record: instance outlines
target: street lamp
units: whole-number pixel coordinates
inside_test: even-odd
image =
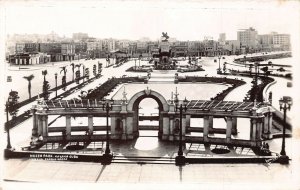
[[[284,96],[279,100],[280,110],[282,110],[283,108],[284,114],[284,119],[283,128],[283,132],[282,145],[280,155],[281,155],[281,159],[282,163],[287,164],[289,162],[289,158],[286,154],[285,149],[285,134],[286,130],[285,132],[286,124],[286,113],[287,109],[290,110],[292,104],[292,100],[291,97],[285,96]]]
[[[175,112],[180,111],[180,124],[179,143],[179,147],[178,154],[175,159],[176,165],[184,165],[185,163],[185,157],[183,156],[182,143],[182,120],[183,110],[185,111],[187,110],[187,106],[188,100],[185,98],[183,101],[183,105],[181,102],[179,106],[179,101],[176,94],[176,97],[174,101],[175,103]]]
[[[136,69],[136,59],[134,60],[135,62],[135,71]]]
[[[102,103],[103,107],[103,110],[106,111],[106,148],[104,156],[106,160],[107,159],[108,160],[112,158],[112,156],[109,146],[109,128],[108,123],[109,111],[112,110],[112,106],[114,102],[112,99],[111,100],[107,100]]]
[[[221,56],[219,53],[218,57],[219,61],[219,67],[217,71],[217,74],[221,74],[220,62]]]
[[[83,77],[83,81],[84,83],[85,75],[85,67],[82,63],[83,69],[83,75],[82,73]]]
[[[56,96],[54,97],[57,97],[57,75],[59,74],[55,73],[55,81],[56,89],[55,87],[56,91]]]
[[[7,145],[6,149],[11,149],[12,147],[10,141],[10,137],[9,122],[9,108],[11,105],[13,101],[13,98],[10,96],[9,96],[7,101],[5,105],[6,107],[6,117],[7,121],[6,123],[7,139]]]

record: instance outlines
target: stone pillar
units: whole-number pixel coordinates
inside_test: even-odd
[[[170,121],[169,117],[163,117],[163,124],[162,128],[163,126],[163,130],[162,139],[164,140],[168,140],[169,135],[170,133],[169,134],[170,128]]]
[[[203,119],[203,134],[204,142],[207,142],[208,140],[209,126],[209,116],[204,116]]]
[[[255,141],[256,139],[256,129],[257,127],[256,126],[257,122],[255,118],[251,118],[251,123],[250,128],[251,126],[250,133],[250,139],[251,141]]]
[[[70,138],[71,136],[71,116],[70,115],[66,115],[66,134],[67,138]]]
[[[213,132],[213,116],[208,116],[208,128],[209,134],[212,134]]]
[[[88,115],[88,130],[90,135],[93,134],[93,115]]]
[[[268,132],[267,133],[269,134],[269,138],[272,138],[272,128],[273,114],[271,111],[268,116]]]
[[[187,132],[187,128],[191,127],[190,126],[191,115],[188,115],[187,113],[186,118],[186,130]]]
[[[42,129],[43,127],[42,131],[42,135],[43,137],[47,137],[48,135],[48,115],[42,115],[41,119],[42,117]]]
[[[125,115],[122,119],[123,126],[121,127],[123,127],[122,130],[122,138],[121,136],[122,140],[126,140],[127,136],[126,138],[127,128],[126,122],[127,124],[126,120]]]
[[[118,119],[114,116],[109,117],[111,118],[111,124],[110,128],[111,134],[112,136],[116,134],[116,119]]]
[[[127,117],[126,120],[126,131],[127,139],[133,139],[133,123],[134,125],[133,121],[133,117]]]
[[[233,135],[237,135],[237,131],[238,133],[237,128],[237,117],[232,117],[232,133]]]
[[[37,115],[37,134],[40,135],[43,133],[43,128],[42,115]]]
[[[134,113],[134,116],[132,118],[132,125],[131,123],[132,127],[132,134],[135,136],[133,137],[138,137],[139,136],[138,129],[138,122],[139,124],[138,117],[138,113]]]
[[[262,126],[262,119],[264,118],[257,118],[256,131],[256,139],[257,141],[261,141],[262,139],[261,140],[262,134],[262,128],[263,124]]]
[[[263,134],[267,134],[268,133],[268,129],[269,121],[268,113],[264,115],[266,117],[263,118],[264,122],[263,120],[264,125],[263,123],[263,130],[262,128]]]
[[[33,123],[32,136],[38,136],[38,116],[36,114],[36,109],[34,108],[31,110],[33,115],[32,117],[33,119]]]
[[[169,123],[170,121],[169,128],[169,132],[170,136],[169,134],[169,140],[174,140],[174,118],[172,117],[170,117]]]
[[[159,126],[158,137],[161,138],[162,138],[163,134],[164,120],[162,114],[164,113],[160,112],[159,115]]]
[[[230,142],[231,141],[232,129],[232,125],[233,121],[232,123],[232,117],[227,117],[226,120],[226,125],[227,123],[226,130],[226,142]]]

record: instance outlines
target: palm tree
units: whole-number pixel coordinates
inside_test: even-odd
[[[43,70],[45,71],[42,71],[42,75],[44,75],[44,83],[46,80],[46,78],[45,78],[48,73],[47,74],[47,70]]]
[[[72,77],[72,81],[74,81],[74,74],[75,64],[73,63],[69,65],[72,66],[72,75],[73,73]]]
[[[34,77],[34,75],[32,74],[28,76],[24,76],[23,78],[25,78],[28,82],[28,86],[29,100],[31,97],[31,81]]]
[[[59,73],[64,72],[64,76],[62,78],[62,85],[64,90],[65,90],[66,82],[66,74],[67,70],[66,67],[68,66],[63,66],[65,67],[59,67],[63,70],[59,71],[61,72]]]
[[[60,67],[62,70],[61,69],[60,74],[63,70],[64,74],[65,78],[66,76],[67,71],[66,67],[68,66],[63,66],[65,67]]]

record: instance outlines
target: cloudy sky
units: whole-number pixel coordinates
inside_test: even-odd
[[[158,39],[163,31],[180,40],[202,40],[206,36],[210,36],[217,39],[220,32],[226,33],[228,39],[236,39],[236,33],[238,29],[253,27],[261,34],[268,33],[272,31],[276,31],[282,33],[298,34],[299,28],[299,2],[295,1],[251,1],[249,2],[236,0],[228,1],[177,1],[173,2],[161,1],[115,1],[111,2],[103,1],[65,1],[61,2],[47,0],[49,1],[9,1],[3,2],[3,6],[5,27],[5,33],[8,34],[20,33],[18,34],[31,33],[46,34],[52,31],[64,36],[71,37],[73,32],[85,32],[94,37],[105,38],[111,37],[121,39],[138,39],[142,37],[148,37],[153,40]]]

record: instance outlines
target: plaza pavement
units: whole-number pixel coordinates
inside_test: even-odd
[[[161,188],[166,189],[170,187],[184,187],[180,185],[184,185],[188,184],[195,188],[204,187],[207,189],[214,187],[219,187],[219,189],[235,188],[237,186],[246,189],[295,189],[299,184],[294,176],[298,176],[299,157],[297,149],[299,142],[295,139],[289,139],[287,142],[287,154],[294,158],[290,166],[284,166],[277,164],[266,165],[260,164],[192,164],[181,168],[173,165],[165,165],[147,164],[143,165],[133,164],[113,164],[105,166],[95,163],[83,163],[43,161],[15,159],[4,160],[4,178],[6,181],[4,185],[5,189],[13,189],[18,186],[14,181],[43,182],[72,182],[63,185],[64,189],[71,187],[74,189],[81,187],[86,187],[86,185],[76,184],[82,182],[95,183],[109,187],[120,187],[121,189],[128,186],[123,186],[124,183],[133,189],[137,186],[130,186],[136,184],[146,185],[149,188],[157,183],[165,185],[157,186],[157,190]],[[32,125],[31,120],[27,120],[16,128],[11,130],[12,140],[13,145],[24,142],[30,137]],[[281,143],[280,138],[269,142],[271,150],[279,152]],[[232,97],[242,96],[249,86],[244,89],[235,89],[238,91]],[[216,76],[216,67],[207,68],[208,75]],[[22,188],[31,187],[35,185],[31,183],[22,183]],[[205,75],[205,72],[193,73],[191,75]],[[91,188],[98,188],[98,185],[92,185]],[[106,69],[103,69],[103,75],[105,75]],[[134,61],[128,64],[134,65]],[[107,70],[108,74],[113,70]],[[86,86],[87,90],[91,86]],[[53,187],[58,187],[56,183]],[[208,65],[213,63],[204,63]],[[173,152],[177,151],[175,147]]]

